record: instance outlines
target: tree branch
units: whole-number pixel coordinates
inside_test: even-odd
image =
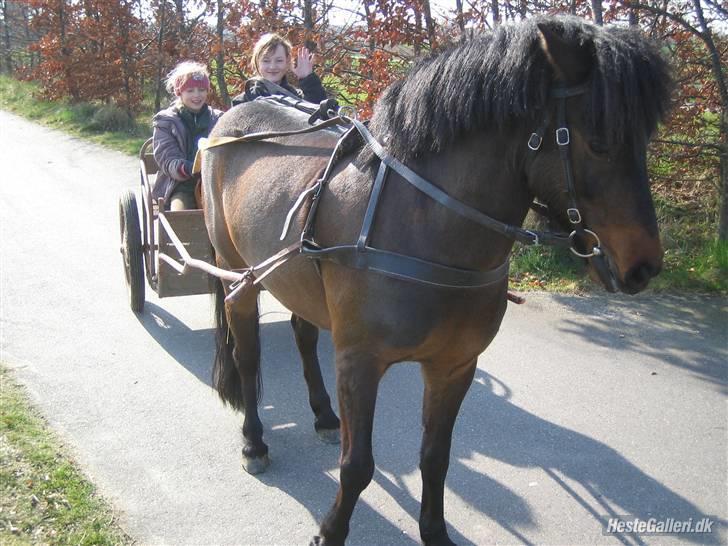
[[[693,148],[708,149],[714,150],[719,153],[723,151],[722,145],[717,144],[707,143],[695,143],[691,142],[668,139],[653,139],[652,143],[658,143],[663,144],[680,146]]]
[[[632,2],[628,0],[624,3],[628,8],[646,11],[656,15],[663,16],[670,19],[690,32],[704,40],[704,37],[701,31],[695,27],[691,25],[683,18],[670,12],[666,9],[659,8],[637,2]]]
[[[707,4],[711,6],[711,8],[715,10],[720,14],[727,18],[728,18],[728,9],[725,8],[712,0],[705,0]]]

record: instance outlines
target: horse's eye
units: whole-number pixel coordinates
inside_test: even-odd
[[[608,157],[610,151],[608,146],[606,142],[602,140],[598,139],[590,139],[589,144],[590,149],[595,155],[599,156]]]

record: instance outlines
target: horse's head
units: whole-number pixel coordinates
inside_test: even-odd
[[[590,261],[591,275],[599,277],[608,290],[633,294],[643,290],[662,267],[663,253],[649,187],[646,164],[646,148],[650,136],[667,106],[670,82],[667,67],[658,53],[644,38],[629,30],[582,27],[577,31],[554,20],[539,24],[541,50],[551,71],[550,98],[539,122],[543,141],[527,162],[527,175],[531,191],[548,205],[562,227],[572,234],[572,250]]]

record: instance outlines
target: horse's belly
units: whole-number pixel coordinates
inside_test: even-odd
[[[391,363],[404,360],[421,361],[463,360],[473,358],[485,350],[498,331],[506,308],[506,280],[487,287],[475,289],[440,289],[418,283],[391,278],[376,272],[350,269],[323,261],[322,268],[328,311],[331,318],[333,336],[337,349],[359,350],[376,353],[384,360]]]
[[[298,256],[292,259],[266,278],[262,283],[265,287],[278,301],[295,314],[320,328],[331,329],[331,321],[327,307],[323,283],[313,263],[307,258]]]
[[[225,162],[230,173],[239,173],[234,181],[225,186],[223,192],[223,207],[227,226],[236,252],[248,266],[256,266],[300,239],[308,207],[302,207],[294,216],[285,237],[281,238],[287,216],[300,194],[315,182],[328,159],[328,148],[282,146],[266,143],[247,147],[244,152],[259,159],[227,158]],[[313,263],[300,256],[295,256],[266,277],[262,284],[285,306],[296,314],[322,328],[331,328],[326,307],[322,281]]]

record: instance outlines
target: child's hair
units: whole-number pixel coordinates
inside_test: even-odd
[[[169,93],[178,96],[190,81],[197,86],[210,88],[209,73],[205,65],[192,61],[183,61],[176,66],[167,76],[165,83],[165,87]]]
[[[259,59],[266,54],[275,50],[279,45],[284,47],[286,57],[290,59],[292,55],[292,45],[287,39],[275,33],[267,33],[260,37],[254,46],[251,61],[251,68],[259,75]]]

